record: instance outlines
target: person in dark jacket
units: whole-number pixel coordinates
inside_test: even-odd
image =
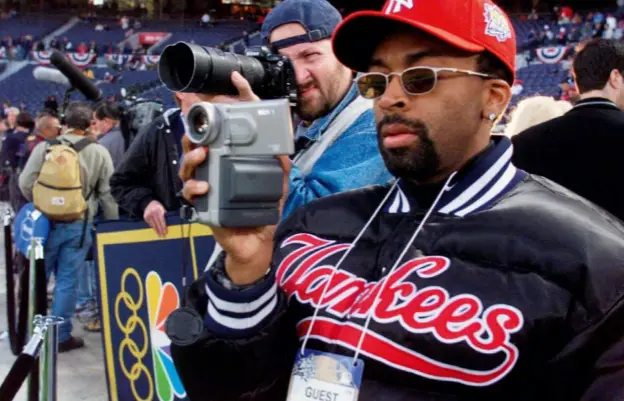
[[[581,99],[572,110],[560,117],[535,126],[520,133],[513,138],[514,152],[514,164],[528,172],[546,177],[590,200],[624,221],[624,187],[620,184],[620,173],[623,167],[622,150],[624,146],[624,58],[624,44],[615,40],[595,39],[585,44],[577,54],[573,64],[574,75]]]
[[[26,139],[35,128],[35,121],[29,113],[22,111],[17,117],[16,127],[13,132],[6,137],[0,154],[0,158],[3,168],[7,168],[16,169],[23,166],[24,158],[26,150]]]
[[[35,128],[35,121],[28,112],[22,111],[17,117],[16,127],[12,133],[7,136],[0,153],[0,162],[2,166],[2,172],[8,185],[9,193],[9,201],[14,212],[17,213],[26,202],[19,189],[18,180],[21,171],[25,165],[30,152],[29,142],[28,140]]]
[[[181,140],[185,133],[182,115],[189,109],[192,104],[200,100],[200,95],[189,93],[175,93],[180,108],[167,110],[163,115],[141,130],[130,146],[111,179],[112,194],[119,206],[129,214],[131,218],[143,218],[162,238],[168,232],[164,215],[170,211],[180,210],[181,204],[177,196],[182,187],[178,174],[179,161],[182,153]]]
[[[363,11],[349,15],[333,35],[333,48],[340,62],[356,71],[368,71],[356,79],[361,96],[374,100],[380,150],[388,168],[397,179],[389,185],[375,186],[322,198],[298,209],[278,226],[243,229],[211,228],[225,252],[187,292],[183,308],[167,318],[173,361],[191,401],[270,400],[448,401],[479,400],[615,400],[624,397],[624,226],[601,209],[555,183],[516,168],[511,162],[513,150],[509,138],[490,134],[509,102],[515,73],[516,40],[510,20],[491,0],[448,1],[387,1],[383,12]],[[186,154],[181,170],[186,200],[207,193],[208,184],[191,179],[194,167],[205,160],[206,153],[199,149]],[[281,158],[286,178],[289,160]]]

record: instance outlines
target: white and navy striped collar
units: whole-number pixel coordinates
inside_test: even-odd
[[[493,136],[494,145],[489,148],[475,163],[469,166],[469,170],[459,172],[454,180],[447,187],[436,208],[437,213],[459,216],[462,217],[486,209],[499,199],[519,182],[526,177],[527,173],[516,168],[511,162],[513,150],[512,144],[508,137],[500,136]],[[418,206],[414,196],[410,196],[410,192],[415,190],[419,187],[399,181],[395,195],[391,197],[384,211],[393,214],[406,214],[421,209],[425,209],[429,205]]]

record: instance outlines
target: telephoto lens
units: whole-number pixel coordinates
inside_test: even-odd
[[[265,80],[265,69],[261,62],[255,58],[224,52],[219,49],[181,42],[165,47],[158,65],[158,71],[160,79],[168,89],[178,92],[183,92],[230,95],[237,95],[238,91],[231,81],[231,72],[236,71],[246,78],[254,90],[261,87]]]

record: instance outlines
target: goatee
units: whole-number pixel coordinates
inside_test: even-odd
[[[397,115],[387,115],[377,124],[378,140],[378,144],[382,157],[389,172],[396,177],[418,182],[426,182],[438,173],[440,166],[440,159],[434,144],[429,135],[429,130],[425,123],[419,120],[410,120]],[[383,138],[381,135],[382,127],[391,124],[400,124],[407,127],[419,138],[415,145],[398,148],[386,149],[383,145]]]

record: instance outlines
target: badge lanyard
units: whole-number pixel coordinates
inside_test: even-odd
[[[304,353],[315,322],[317,319],[321,304],[328,288],[339,268],[342,263],[355,247],[357,243],[384,206],[390,197],[398,186],[399,180],[395,181],[395,182],[377,208],[364,226],[358,234],[350,246],[339,260],[332,272],[328,280],[325,284],[319,300],[318,304],[315,308],[313,316],[303,342],[301,350],[301,355],[305,354]]]
[[[380,212],[398,185],[399,180],[397,180],[388,192],[368,221],[358,234],[352,243],[337,263],[324,287],[313,315],[301,349],[301,355],[303,355],[321,306],[327,290],[337,271],[339,270],[342,263],[354,248],[364,233]],[[449,184],[457,173],[453,173],[449,177],[440,191],[419,225],[413,234],[391,269],[385,277],[389,277],[397,268],[412,244],[437,206],[443,194],[449,189]],[[368,331],[371,319],[380,297],[383,292],[387,281],[382,278],[381,288],[377,293],[367,318],[353,358],[353,365],[356,366],[358,356],[360,354],[364,339]]]
[[[368,227],[379,213],[397,187],[399,179],[393,185],[363,228],[358,234],[351,245],[337,263],[323,289],[318,306],[315,307],[314,313],[300,352],[296,356],[290,380],[286,401],[355,401],[358,397],[363,375],[364,362],[354,364],[350,357],[336,354],[306,349],[312,328],[317,318],[320,307],[329,285],[333,279],[341,264],[352,250]]]
[[[386,276],[386,277],[390,277],[392,274],[398,267],[411,246],[429,218],[435,209],[445,191],[449,189],[449,184],[455,175],[454,172],[447,180],[429,209],[425,215],[403,250]],[[368,328],[380,297],[384,290],[388,279],[382,279],[383,281],[379,290],[372,304],[372,307],[369,312],[353,358],[353,363],[355,364],[363,346],[364,339],[367,334]]]
[[[455,175],[454,172],[446,182],[398,258],[387,276],[381,278],[382,282],[380,290],[375,297],[372,308],[368,314],[353,357],[306,349],[311,332],[329,285],[332,281],[341,264],[355,247],[363,234],[380,212],[397,187],[399,180],[395,182],[377,208],[336,265],[324,287],[303,342],[301,352],[297,354],[290,381],[287,397],[287,401],[354,401],[358,399],[363,378],[364,362],[358,359],[369,327],[372,316],[390,275],[394,272],[437,205],[445,191],[449,189],[449,184]]]

